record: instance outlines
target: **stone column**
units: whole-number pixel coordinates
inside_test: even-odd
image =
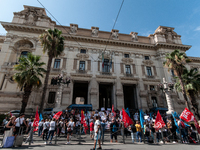
[[[71,88],[69,87],[64,87],[62,94],[62,106],[63,106],[67,107],[72,104],[71,101],[71,97],[70,96],[71,92]]]
[[[123,93],[123,89],[120,79],[115,80],[117,81],[116,84],[116,106],[118,110],[119,108],[119,110],[123,108],[124,108],[124,100]]]
[[[99,100],[98,95],[99,97],[98,93],[99,87],[98,89],[99,86],[95,78],[92,78],[90,82],[90,88],[91,86],[90,91],[90,101],[93,107],[93,109],[98,109],[99,107]]]
[[[166,81],[164,77],[163,80],[164,88],[164,92],[165,94],[168,107],[168,111],[166,113],[169,115],[171,115],[174,110],[171,97],[170,94],[170,92]]]
[[[55,107],[56,105],[55,110],[59,109],[58,110],[61,108],[62,94],[63,88],[63,84],[60,84],[57,92],[56,99],[56,103]]]

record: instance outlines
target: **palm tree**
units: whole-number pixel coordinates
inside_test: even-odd
[[[46,76],[45,78],[43,91],[42,96],[40,108],[40,112],[44,111],[43,110],[43,108],[45,97],[48,84],[49,76],[51,68],[52,60],[54,58],[60,56],[64,49],[64,37],[61,36],[62,33],[63,32],[55,28],[54,30],[50,29],[45,31],[45,33],[41,34],[39,38],[40,38],[40,41],[43,47],[43,51],[44,53],[47,52],[49,58],[48,59],[47,69]]]
[[[187,68],[185,68],[183,72],[182,77],[185,87],[186,93],[188,96],[192,105],[192,110],[193,110],[195,115],[200,119],[200,115],[198,111],[198,104],[196,100],[196,96],[198,96],[200,91],[200,75],[198,71],[196,71],[196,68],[190,69],[192,70],[187,70]],[[175,85],[175,89],[176,87],[177,91],[182,91],[182,88],[181,88],[179,80],[178,79]]]
[[[178,78],[179,79],[182,92],[186,105],[186,106],[190,111],[190,109],[187,98],[184,84],[183,80],[181,74],[182,76],[183,71],[185,68],[185,64],[192,61],[190,59],[189,60],[185,53],[181,52],[180,51],[176,49],[177,50],[175,50],[171,53],[167,53],[165,59],[166,57],[166,61],[164,62],[163,63],[164,66],[168,68],[168,71],[173,70],[174,70],[174,73]]]
[[[14,66],[14,70],[18,71],[15,73],[13,77],[14,81],[16,81],[19,87],[23,87],[24,91],[23,97],[22,100],[22,104],[21,108],[20,113],[24,113],[28,102],[29,97],[32,91],[32,88],[36,87],[39,88],[42,84],[40,78],[41,77],[43,77],[43,73],[47,72],[46,71],[42,66],[46,64],[44,62],[40,62],[40,56],[37,56],[30,53],[28,53],[28,57],[27,58],[22,56],[22,57],[19,58],[19,64]]]

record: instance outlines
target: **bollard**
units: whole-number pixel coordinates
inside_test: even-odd
[[[124,145],[125,144],[124,131],[124,123],[122,123],[122,128],[123,140]]]
[[[80,125],[79,138],[79,143],[77,144],[81,144],[81,140],[80,142],[81,138],[81,125]]]
[[[32,126],[30,131],[29,138],[29,144],[30,146],[32,141],[33,135],[33,128]]]
[[[55,146],[57,143],[57,133],[59,128],[57,128],[55,139]]]

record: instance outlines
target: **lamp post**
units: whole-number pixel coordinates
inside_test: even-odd
[[[64,75],[60,74],[56,77],[53,77],[51,82],[52,82],[53,85],[59,85],[59,88],[57,92],[56,105],[55,110],[59,109],[57,110],[59,110],[61,106],[62,95],[63,85],[66,84],[67,84],[67,88],[69,84],[71,79],[70,78],[70,77],[63,78],[63,76]]]
[[[169,115],[171,115],[174,110],[171,97],[170,94],[170,93],[173,89],[174,87],[174,83],[167,83],[164,77],[163,79],[163,83],[158,84],[158,86],[160,89],[161,90],[165,93],[167,103],[168,107],[168,111],[166,113]]]

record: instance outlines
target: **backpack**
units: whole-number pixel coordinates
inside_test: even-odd
[[[117,131],[117,127],[114,123],[113,126],[112,132],[116,132]]]

